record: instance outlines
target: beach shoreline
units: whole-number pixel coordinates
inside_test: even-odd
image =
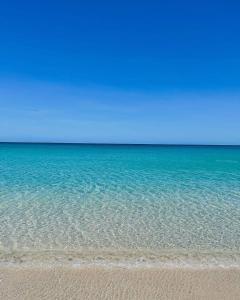
[[[240,204],[239,184],[240,148],[212,148],[128,146],[114,147],[109,146],[33,145],[24,145],[1,145],[0,202],[0,300],[64,299],[121,299],[125,300],[144,299],[205,299],[239,299],[240,291],[240,239],[239,226]]]
[[[228,268],[240,266],[240,254],[236,251],[213,251],[205,251],[201,250],[197,251],[189,251],[178,249],[173,249],[153,251],[146,249],[101,249],[83,248],[80,250],[62,250],[58,249],[32,250],[15,249],[11,251],[3,250],[0,251],[0,266],[28,266],[39,266],[50,267],[48,266],[79,267],[97,266],[104,267],[124,267],[129,268],[142,267],[185,268],[193,268],[200,269],[220,267]]]
[[[137,300],[146,299],[206,299],[217,300],[226,299],[231,300],[239,299],[240,289],[240,267],[231,267],[227,268],[221,267],[192,268],[184,267],[145,267],[129,268],[117,266],[108,266],[110,267],[96,265],[80,266],[48,266],[46,265],[38,266],[22,264],[0,265],[0,299],[8,300],[43,299],[49,300],[56,299],[90,299],[125,299]]]

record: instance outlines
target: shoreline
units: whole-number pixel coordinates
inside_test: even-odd
[[[217,252],[218,251],[206,252],[202,251],[198,252],[160,251],[162,252],[140,251],[126,251],[121,250],[117,251],[106,249],[101,251],[95,250],[85,249],[85,251],[64,251],[56,250],[34,251],[25,251],[17,250],[8,252],[6,251],[0,251],[0,267],[34,267],[38,266],[42,267],[72,267],[76,268],[89,267],[103,267],[110,268],[114,267],[133,268],[172,268],[204,269],[215,268],[240,268],[240,253],[238,252],[229,251]]]
[[[240,268],[227,268],[217,267],[201,269],[182,268],[150,267],[127,268],[120,266],[111,267],[95,266],[97,265],[76,267],[72,266],[36,266],[16,265],[9,266],[0,266],[0,298],[6,300],[44,299],[48,300],[57,299],[65,300],[70,299],[87,299],[91,300],[104,299],[128,300],[159,299],[191,299],[219,300],[224,299],[233,300],[238,299],[240,292]]]
[[[207,270],[216,270],[214,269],[225,270],[234,269],[240,271],[240,263],[232,263],[224,261],[207,262],[187,261],[178,262],[174,261],[166,261],[168,262],[156,261],[153,262],[137,260],[125,261],[108,261],[104,260],[86,261],[81,260],[69,261],[62,261],[58,260],[52,261],[17,261],[0,261],[0,269],[4,268],[15,269],[28,269],[41,268],[45,269],[64,268],[80,269],[91,268],[114,269],[124,269],[128,270],[141,269],[150,269],[185,270]]]

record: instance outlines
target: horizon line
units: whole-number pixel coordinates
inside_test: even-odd
[[[38,144],[59,145],[97,145],[102,146],[106,145],[113,146],[164,146],[168,147],[175,146],[191,146],[202,147],[206,146],[211,147],[240,147],[240,144],[206,144],[176,143],[122,143],[98,142],[42,142],[34,141],[36,142],[24,141],[21,142],[17,141],[0,141],[0,144]]]

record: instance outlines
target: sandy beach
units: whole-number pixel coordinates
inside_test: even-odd
[[[240,269],[236,268],[210,268],[203,269],[179,268],[122,268],[86,267],[82,268],[66,267],[22,267],[14,266],[10,267],[4,266],[0,268],[0,299],[9,300],[15,300],[42,299],[46,300],[59,299],[82,299],[86,300],[109,299],[122,299],[126,300],[143,299],[189,299],[219,300],[223,299],[230,300],[235,300],[239,299],[240,291]]]

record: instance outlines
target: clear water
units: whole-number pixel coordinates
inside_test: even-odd
[[[119,256],[136,257],[161,257],[171,254],[175,257],[189,254],[201,257],[210,255],[215,256],[235,257],[240,256],[240,147],[128,146],[21,144],[0,144],[0,251],[3,258],[11,258],[17,253],[45,255],[57,253],[67,257],[73,254],[77,257],[115,257]]]

